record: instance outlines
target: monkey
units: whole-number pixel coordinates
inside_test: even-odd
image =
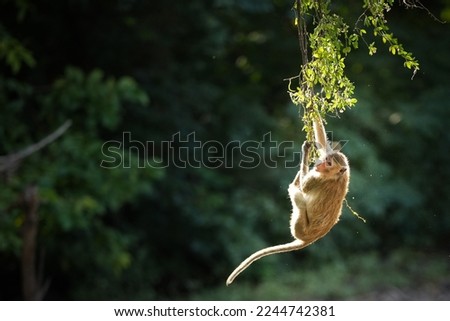
[[[299,250],[306,247],[326,235],[338,221],[341,214],[343,201],[348,191],[350,172],[348,159],[342,152],[332,150],[328,142],[322,119],[318,117],[313,121],[314,139],[319,156],[313,168],[309,170],[309,158],[312,142],[305,141],[302,146],[302,158],[299,171],[288,188],[288,192],[292,206],[292,211],[290,221],[290,230],[294,240],[288,243],[269,247],[256,252],[243,261],[230,275],[226,282],[227,286],[231,284],[237,276],[256,260],[268,255]]]

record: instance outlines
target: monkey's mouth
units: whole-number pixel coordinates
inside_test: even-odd
[[[323,161],[319,161],[315,166],[315,170],[319,172],[323,172],[327,171],[327,166],[328,168],[327,162]]]

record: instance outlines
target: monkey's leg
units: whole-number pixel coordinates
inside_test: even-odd
[[[297,209],[301,207],[302,208],[306,207],[305,203],[306,203],[301,190],[299,186],[295,186],[293,183],[289,185],[288,191],[289,197],[291,201],[293,212],[291,215],[291,219],[292,221],[292,217],[297,215],[296,210]]]
[[[293,212],[290,223],[291,233],[295,239],[302,240],[305,244],[309,244],[312,241],[307,233],[309,224],[309,219],[305,204],[301,202],[301,199],[297,199],[298,211]]]

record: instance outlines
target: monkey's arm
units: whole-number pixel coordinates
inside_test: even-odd
[[[325,129],[322,119],[320,117],[317,119],[315,119],[313,125],[314,129],[314,133],[316,146],[319,152],[320,158],[324,157],[327,153],[329,148]]]
[[[301,161],[300,168],[292,183],[293,184],[299,188],[302,184],[304,176],[308,173],[309,168],[308,167],[308,162],[310,149],[311,145],[309,142],[305,141],[302,146],[302,159]]]

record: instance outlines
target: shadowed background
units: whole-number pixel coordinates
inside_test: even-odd
[[[422,66],[413,79],[400,58],[391,56],[381,43],[375,56],[370,56],[363,44],[347,58],[347,73],[356,86],[357,105],[343,114],[329,115],[327,129],[336,141],[349,140],[344,148],[352,167],[348,204],[368,221],[363,223],[346,208],[340,221],[326,237],[302,251],[263,258],[243,273],[231,287],[225,288],[225,279],[239,262],[258,249],[291,240],[288,227],[290,206],[286,189],[297,170],[286,165],[286,159],[294,159],[304,138],[298,108],[290,102],[285,79],[298,74],[300,59],[297,36],[293,22],[292,1],[278,0],[153,1],[127,0],[105,1],[0,1],[0,155],[12,155],[50,135],[69,119],[73,123],[59,138],[20,161],[11,162],[1,157],[0,218],[0,299],[99,300],[242,299],[272,300],[381,299],[450,299],[450,214],[447,208],[450,191],[449,143],[450,91],[449,73],[450,25],[440,23],[423,10],[407,10],[396,5],[388,15],[389,24],[406,49],[412,51]],[[214,148],[199,154],[198,143],[214,147],[249,142],[246,156],[238,153],[223,167]],[[361,12],[360,1],[337,1],[333,9],[342,14],[351,26]],[[430,3],[428,9],[439,19],[450,19],[450,1],[443,0]],[[201,166],[182,166],[173,160],[201,160]],[[295,149],[281,150],[281,142],[295,142]],[[100,166],[105,159],[111,167]],[[195,132],[195,141],[186,137]],[[272,142],[263,139],[269,132]],[[259,155],[260,163],[250,157]]]

